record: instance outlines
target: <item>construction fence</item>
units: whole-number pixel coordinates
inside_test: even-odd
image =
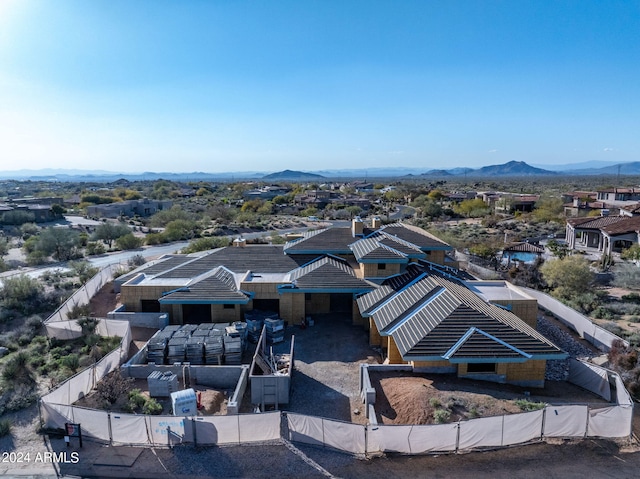
[[[538,301],[538,306],[552,314],[558,320],[575,331],[580,337],[585,339],[604,352],[608,352],[614,340],[621,340],[624,344],[628,346],[628,342],[592,322],[589,318],[570,308],[554,298],[545,293],[526,287],[519,287],[519,288]]]

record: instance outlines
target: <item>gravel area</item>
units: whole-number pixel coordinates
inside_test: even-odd
[[[570,332],[567,328],[555,319],[540,314],[537,323],[537,330],[561,349],[568,353],[571,358],[592,358],[603,354],[584,340],[578,338],[575,333]],[[545,378],[549,380],[560,381],[568,379],[569,370],[569,360],[556,361],[547,361]]]

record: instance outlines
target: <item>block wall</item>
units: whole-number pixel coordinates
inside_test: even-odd
[[[305,311],[307,314],[316,313],[316,314],[329,313],[331,305],[330,302],[330,294],[326,293],[311,293],[308,300],[305,298]]]
[[[367,278],[378,277],[386,277],[394,275],[399,274],[401,270],[401,263],[385,263],[386,265],[385,269],[378,269],[378,263],[361,263],[360,267],[363,277]]]
[[[279,310],[280,317],[291,324],[299,325],[305,317],[305,298],[304,293],[288,293],[280,295],[280,312]]]
[[[387,356],[390,364],[405,364],[406,362],[404,361],[392,336],[387,336],[388,341]]]
[[[255,294],[255,299],[279,299],[279,295],[277,289],[278,283],[268,283],[246,282],[242,282],[240,288],[244,291],[251,292]]]
[[[517,316],[530,326],[536,330],[537,322],[538,307],[537,300],[533,299],[529,300],[495,300],[490,302],[507,307],[511,307],[511,312]]]

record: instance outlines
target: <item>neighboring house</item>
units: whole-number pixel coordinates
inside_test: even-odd
[[[632,202],[640,202],[640,189],[636,188],[610,188],[612,189],[597,190],[597,200],[609,203]]]
[[[526,263],[531,263],[540,258],[545,251],[542,247],[526,242],[516,242],[505,247],[502,252],[502,261],[506,261],[508,267],[512,261],[520,261]]]
[[[498,200],[494,202],[496,212],[506,213],[523,212],[532,212],[535,206],[535,203],[540,199],[539,195],[520,195],[516,194],[500,193]]]
[[[169,200],[154,200],[145,198],[138,200],[130,200],[113,203],[88,206],[86,208],[87,216],[93,217],[112,218],[117,218],[123,216],[132,217],[137,215],[144,217],[150,216],[160,211],[172,208],[173,202]]]
[[[566,231],[566,240],[570,249],[581,248],[604,254],[610,254],[640,243],[640,216],[603,216],[592,218],[572,218],[567,220]]]
[[[2,218],[2,214],[15,211],[21,211],[33,215],[33,221],[38,222],[38,223],[52,221],[57,219],[61,216],[55,214],[52,208],[53,204],[23,203],[9,202],[9,203],[0,203],[0,221]],[[60,198],[60,203],[53,203],[62,205],[62,198]]]
[[[265,186],[257,189],[245,191],[243,194],[243,198],[247,200],[256,199],[271,200],[277,196],[284,195],[288,194],[291,190],[290,188],[274,185],[272,186]]]

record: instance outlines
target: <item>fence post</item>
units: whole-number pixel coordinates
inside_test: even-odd
[[[112,445],[113,443],[112,430],[111,413],[109,412],[107,413],[108,423],[108,427],[109,441],[109,445]]]
[[[460,421],[458,421],[457,423],[456,442],[455,451],[457,454],[459,450],[460,432]]]
[[[501,446],[505,445],[504,444],[504,423],[505,415],[502,415],[502,419],[501,436]]]
[[[368,425],[364,425],[364,429],[365,445],[365,456],[369,455],[368,454]]]
[[[547,409],[546,406],[543,410],[542,420],[541,427],[540,440],[542,441],[544,437],[544,430],[546,419],[546,413]]]
[[[238,437],[238,444],[241,445],[240,425],[240,415],[238,414],[236,415],[237,419]]]
[[[197,446],[197,433],[196,429],[197,427],[197,423],[195,418],[194,416],[191,420],[192,422],[193,432],[193,436],[194,446]]]

